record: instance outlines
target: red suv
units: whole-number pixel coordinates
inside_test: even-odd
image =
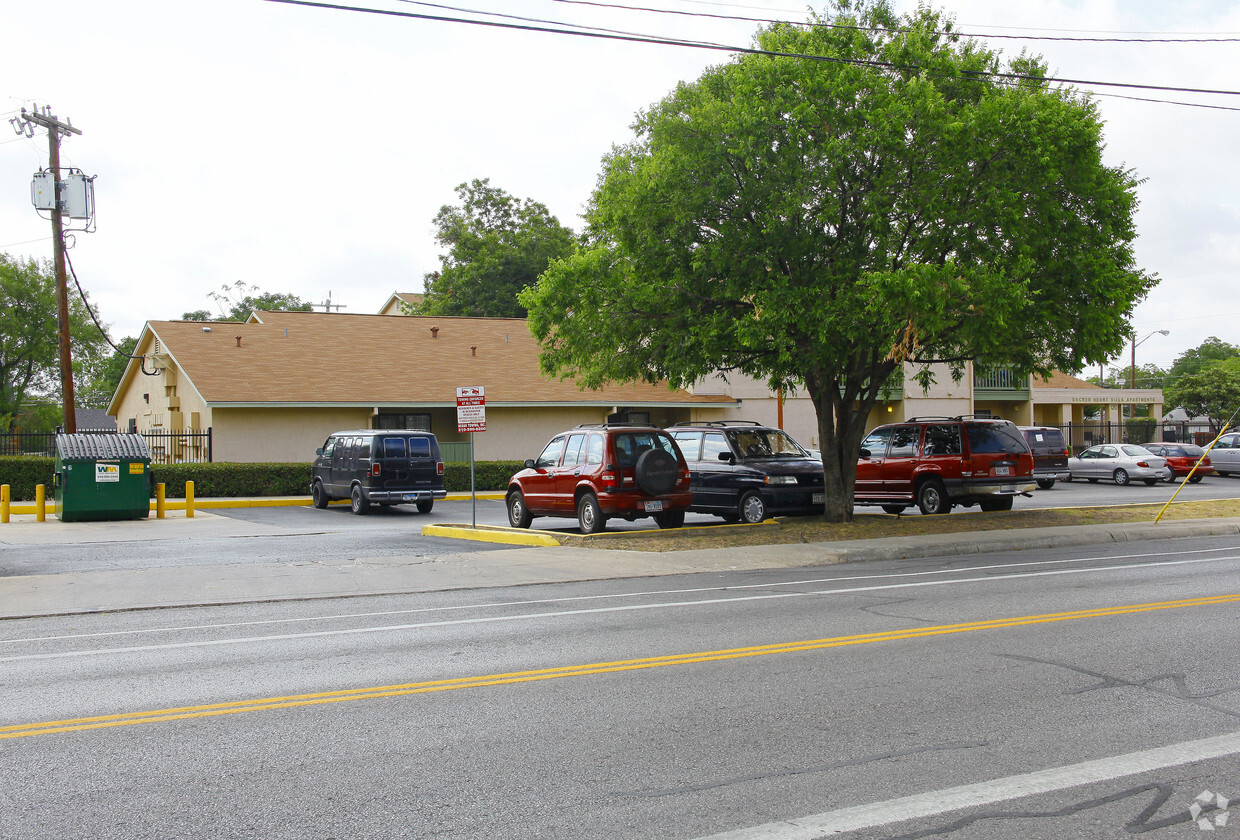
[[[914,418],[904,423],[879,426],[872,431],[862,443],[855,484],[855,503],[865,505],[881,505],[886,512],[898,514],[916,503],[923,514],[948,513],[954,505],[968,507],[977,504],[985,511],[1011,510],[1014,495],[1031,493],[1036,487],[1033,457],[1021,431],[1010,421],[963,416],[951,418]]]
[[[603,531],[607,518],[619,517],[630,521],[651,515],[662,528],[680,527],[692,499],[688,466],[672,436],[657,428],[610,424],[582,425],[553,437],[537,460],[526,460],[525,468],[510,478],[505,502],[512,527],[528,528],[536,516],[576,517],[583,535]]]

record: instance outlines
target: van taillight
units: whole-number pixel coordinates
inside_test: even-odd
[[[370,474],[372,476],[379,476],[381,473],[381,463],[376,462],[371,465]]]
[[[438,475],[444,475],[444,464],[442,461],[438,461],[436,469]]]

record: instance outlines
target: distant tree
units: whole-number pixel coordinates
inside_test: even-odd
[[[528,199],[520,200],[489,184],[489,179],[476,179],[455,189],[462,205],[442,207],[435,218],[436,240],[447,251],[440,256],[441,268],[424,276],[425,297],[421,304],[405,308],[415,314],[502,317],[525,317],[526,311],[516,298],[521,289],[533,285],[551,261],[567,256],[575,246],[575,234],[560,223],[543,204]]]
[[[1192,417],[1207,417],[1212,432],[1217,432],[1225,422],[1234,417],[1240,408],[1240,357],[1205,362],[1195,371],[1182,374],[1164,391],[1165,405],[1183,408]]]
[[[48,260],[18,259],[0,253],[0,430],[9,431],[27,401],[55,403],[61,392],[56,284],[54,266]],[[69,323],[76,395],[81,380],[89,379],[94,368],[106,355],[106,340],[92,319],[83,300],[75,293],[69,298]]]
[[[587,245],[547,268],[536,287],[522,294],[545,370],[593,388],[610,381],[659,380],[686,387],[715,372],[737,371],[778,387],[803,389],[815,407],[824,465],[827,520],[851,520],[859,445],[885,381],[908,362],[927,380],[933,363],[945,363],[962,376],[966,362],[1029,373],[1082,369],[1123,350],[1130,313],[1155,282],[1133,260],[1138,178],[1103,161],[1103,123],[1093,98],[1053,82],[1041,60],[1024,55],[1007,61],[978,41],[952,33],[952,22],[924,4],[899,17],[884,0],[838,0],[819,26],[775,24],[758,33],[758,46],[770,54],[740,56],[679,87],[635,119],[635,139],[608,154],[587,213]]]
[[[136,337],[127,337],[117,342],[115,350],[96,365],[84,387],[77,393],[78,401],[83,407],[106,408],[115,392],[136,348],[137,342]]]
[[[231,287],[227,284],[222,285],[220,292],[211,292],[207,295],[215,301],[220,313],[217,318],[208,310],[202,309],[183,313],[182,320],[195,321],[223,320],[228,321],[245,321],[253,311],[312,311],[312,305],[293,294],[260,292],[257,287],[238,280]]]
[[[1216,337],[1211,336],[1196,347],[1185,351],[1176,358],[1168,372],[1167,378],[1173,381],[1186,374],[1199,372],[1204,366],[1210,363],[1229,359],[1240,358],[1240,347],[1220,340]]]

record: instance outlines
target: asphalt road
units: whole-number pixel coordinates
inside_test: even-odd
[[[703,838],[727,831],[736,840],[810,838],[843,827],[845,837],[1093,838],[1198,836],[1187,809],[1198,795],[1240,793],[1240,675],[1237,664],[1240,549],[1235,540],[1200,539],[988,556],[273,604],[162,610],[0,622],[0,743],[5,771],[0,789],[0,838],[80,838]],[[1204,818],[1222,814],[1212,799]]]

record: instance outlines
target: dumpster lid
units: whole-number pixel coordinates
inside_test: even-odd
[[[57,434],[56,439],[56,456],[62,460],[69,459],[150,459],[150,450],[143,435],[124,433],[109,433],[105,434]]]

